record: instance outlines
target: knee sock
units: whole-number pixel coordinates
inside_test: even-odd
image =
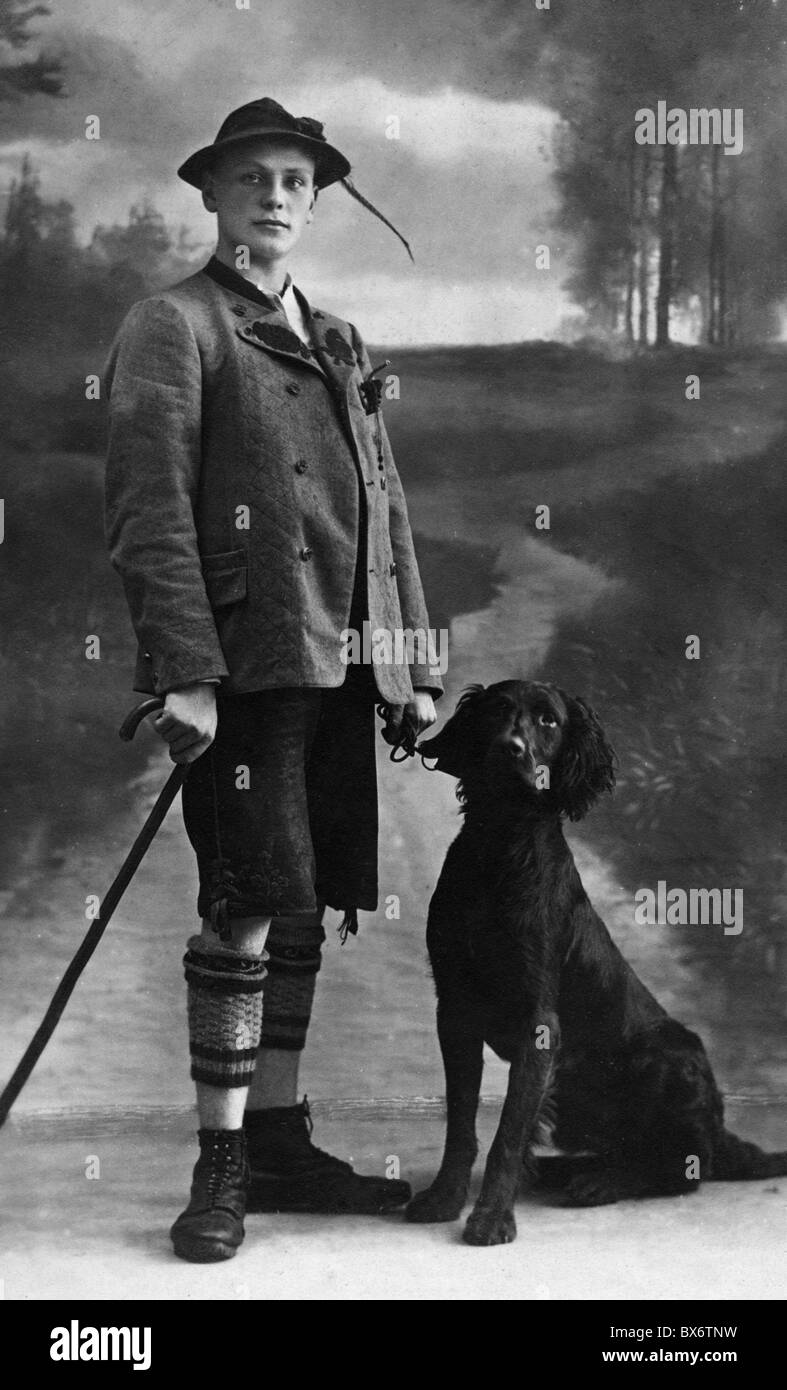
[[[260,1047],[265,1048],[299,1051],[303,1049],[310,1020],[317,975],[321,965],[321,946],[326,937],[322,926],[307,918],[284,917],[273,919],[266,939],[267,975],[264,988],[264,1013]]]
[[[263,987],[266,971],[263,956],[248,956],[232,950],[205,951],[198,936],[189,941],[184,961],[185,975],[188,986],[188,1018],[191,1060],[191,1077],[196,1081],[223,1088],[249,1086],[252,1080],[262,1024]]]

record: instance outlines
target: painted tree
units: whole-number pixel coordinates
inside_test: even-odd
[[[750,328],[767,317],[750,302],[780,293],[786,228],[770,209],[782,196],[760,178],[767,163],[779,164],[787,115],[785,99],[785,0],[659,0],[655,6],[620,5],[610,0],[564,0],[554,18],[554,31],[541,61],[547,97],[563,117],[565,135],[558,143],[557,162],[563,226],[573,234],[576,251],[575,271],[568,287],[587,312],[591,325],[626,334],[628,340],[667,346],[676,309],[704,318],[705,337],[722,345],[731,341],[744,319]],[[632,146],[636,110],[655,110],[659,100],[671,107],[743,108],[747,135],[745,155],[727,157],[697,145]],[[751,237],[749,199],[760,209],[770,242],[768,274],[755,262],[754,251],[764,236]]]
[[[41,238],[45,205],[40,193],[40,180],[32,165],[30,157],[26,154],[23,158],[19,177],[12,180],[9,191],[5,220],[5,248],[8,254],[17,258],[24,258]]]

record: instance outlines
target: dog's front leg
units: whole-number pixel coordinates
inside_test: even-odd
[[[540,1111],[550,1089],[553,1067],[551,1054],[536,1047],[532,1031],[511,1062],[507,1091],[499,1126],[489,1153],[480,1195],[465,1227],[463,1239],[471,1245],[490,1245],[512,1242],[516,1236],[516,1224],[513,1209],[515,1197],[522,1176],[523,1158],[533,1141]]]
[[[440,1168],[431,1186],[415,1196],[406,1209],[406,1219],[412,1222],[443,1222],[457,1220],[465,1202],[473,1165],[478,1151],[475,1126],[483,1066],[483,1034],[457,1006],[441,1006],[437,1010],[438,1035],[445,1069],[447,1124],[444,1152]]]

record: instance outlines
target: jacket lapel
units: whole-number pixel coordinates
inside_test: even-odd
[[[348,325],[341,319],[325,311],[311,307],[302,292],[294,287],[311,332],[314,348],[312,354],[291,326],[283,310],[246,301],[247,312],[236,326],[236,332],[243,340],[276,356],[309,368],[328,378],[347,397],[355,374],[359,372],[361,366],[355,354]]]
[[[294,362],[323,374],[320,360],[313,355],[292,328],[283,311],[254,304],[254,310],[236,328],[237,335],[246,341],[278,357]]]
[[[340,389],[346,398],[354,376],[360,369],[351,340],[348,325],[340,319],[324,311],[312,309],[312,335],[317,356],[326,373]]]

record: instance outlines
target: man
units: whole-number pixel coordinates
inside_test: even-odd
[[[298,1064],[310,1018],[326,905],[343,910],[343,932],[357,931],[356,911],[377,906],[377,799],[374,758],[374,702],[387,705],[386,738],[393,742],[404,727],[416,735],[434,721],[433,697],[441,693],[439,674],[428,664],[348,666],[341,660],[345,629],[429,630],[402,490],[380,414],[380,395],[366,350],[354,326],[311,306],[292,282],[287,261],[314,214],[318,191],[341,179],[355,197],[348,162],[311,118],[296,118],[266,97],[230,114],[212,144],[195,152],[178,171],[217,216],[217,251],[203,271],[131,308],[112,347],[108,369],[110,431],[106,488],[107,544],[123,580],[139,648],[134,688],[165,697],[154,724],[175,761],[191,764],[183,792],[184,822],[198,861],[200,932],[189,939],[185,958],[192,1077],[196,1080],[200,1147],[189,1204],[171,1229],[176,1254],[196,1262],[230,1258],[243,1240],[245,1210],[383,1212],[409,1199],[407,1183],[364,1176],[312,1145],[307,1102],[298,1103]]]

